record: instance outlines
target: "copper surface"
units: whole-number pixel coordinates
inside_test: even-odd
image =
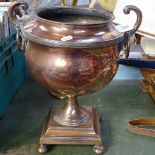
[[[78,145],[76,144],[83,145],[92,145],[94,146],[93,150],[97,153],[103,153],[104,150],[101,137],[101,133],[99,119],[99,115],[97,111],[93,108],[90,106],[86,106],[82,108],[85,108],[91,115],[91,119],[86,123],[77,127],[71,126],[64,126],[59,124],[54,121],[54,113],[58,113],[56,112],[59,111],[59,107],[52,107],[49,111],[45,118],[44,129],[43,127],[42,135],[40,139],[40,144],[38,148],[39,149],[38,151],[42,153],[44,153],[48,150],[46,150],[46,145],[49,144],[65,144]]]
[[[55,120],[60,123],[67,125],[79,125],[80,122],[82,124],[88,120],[90,115],[86,113],[85,110],[80,108],[76,101],[76,96],[88,94],[102,89],[105,85],[109,83],[115,74],[117,70],[118,66],[118,59],[117,46],[109,47],[101,49],[100,48],[96,49],[68,49],[52,48],[47,46],[37,45],[31,42],[27,45],[26,58],[27,64],[30,69],[32,74],[36,81],[46,87],[52,92],[61,96],[66,96],[69,98],[68,101],[72,98],[72,102],[68,102],[66,104],[63,109],[65,111],[59,113],[59,117],[56,113]]]
[[[103,147],[100,134],[100,126],[98,113],[90,107],[81,107],[77,101],[77,96],[80,96],[92,93],[100,90],[106,86],[113,78],[118,68],[119,53],[125,44],[135,32],[141,24],[142,15],[139,9],[134,6],[129,6],[125,7],[124,12],[125,14],[129,14],[132,9],[137,15],[137,20],[132,30],[125,32],[120,32],[112,22],[114,16],[110,13],[106,11],[100,11],[92,9],[68,7],[60,7],[48,8],[40,10],[36,13],[36,19],[24,19],[19,22],[15,19],[16,15],[15,9],[21,5],[24,5],[27,9],[27,5],[22,2],[13,2],[9,9],[8,13],[10,20],[21,32],[22,38],[27,39],[26,52],[25,56],[27,64],[35,80],[54,94],[67,97],[65,105],[59,108],[55,107],[52,113],[50,111],[46,119],[42,137],[41,137],[38,151],[42,153],[47,152],[46,144],[90,144],[95,145],[93,150],[97,153],[103,153]]]
[[[149,130],[148,126],[155,126],[155,118],[137,118],[139,119],[130,120],[128,123],[128,130],[133,133],[141,135],[143,135],[151,137],[155,137],[155,130],[150,128]]]
[[[88,94],[99,90],[103,88],[106,84],[110,82],[117,70],[118,66],[118,46],[116,45],[110,47],[93,49],[71,49],[53,48],[46,46],[39,45],[29,42],[27,46],[26,53],[26,58],[27,64],[31,71],[34,79],[50,90],[58,94],[67,96],[70,95],[75,96]]]
[[[64,106],[58,109],[55,113],[53,118],[57,123],[68,126],[77,126],[83,124],[89,120],[91,116],[90,115],[88,111],[80,106],[77,101],[77,99],[73,96],[74,97],[70,96],[67,98],[67,102],[64,105]]]

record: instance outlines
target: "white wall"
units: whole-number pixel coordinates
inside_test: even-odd
[[[36,6],[37,3],[39,6],[39,8],[45,7],[60,6],[62,5],[61,0],[23,0],[26,1],[29,5],[29,12],[28,10],[29,14],[33,14],[33,10],[35,9],[34,6]],[[89,4],[89,0],[78,0],[78,5],[88,5]],[[67,5],[71,5],[72,4],[72,0],[67,0]]]
[[[41,4],[42,7],[49,6],[49,7],[52,6],[57,5],[61,5],[61,0],[32,0],[34,1],[30,0],[24,0],[27,2],[31,5],[33,5],[37,2]],[[90,0],[78,0],[78,5],[88,5]],[[72,4],[72,0],[67,0],[67,5],[71,5]]]

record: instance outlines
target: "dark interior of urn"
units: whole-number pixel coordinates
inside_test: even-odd
[[[57,8],[57,7],[55,8],[48,9],[50,8],[48,8],[40,10],[37,14],[39,17],[44,19],[57,22],[61,22],[69,24],[95,24],[104,23],[108,21],[112,20],[113,16],[113,15],[108,12],[100,12],[93,10],[84,9],[76,8],[61,8],[63,7]]]

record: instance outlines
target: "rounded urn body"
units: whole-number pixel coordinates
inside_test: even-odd
[[[53,119],[59,124],[69,126],[77,126],[86,123],[91,119],[91,115],[89,111],[78,104],[77,100],[77,96],[83,95],[95,92],[102,89],[104,87],[111,81],[117,71],[118,65],[119,53],[124,45],[124,44],[128,45],[130,37],[134,34],[141,24],[142,16],[141,12],[137,7],[129,5],[124,8],[124,13],[129,14],[131,10],[135,12],[137,16],[136,22],[131,30],[125,32],[112,22],[114,18],[112,14],[104,10],[100,11],[93,9],[66,7],[57,7],[40,9],[32,19],[28,16],[26,16],[28,7],[26,3],[22,2],[13,2],[9,8],[8,13],[10,21],[17,27],[17,36],[18,48],[22,49],[27,42],[26,49],[26,62],[35,80],[54,94],[67,97],[67,103],[54,113]],[[17,20],[14,18],[17,13],[17,7],[22,6],[24,13],[24,18]],[[19,34],[22,34],[22,46],[21,46]],[[126,55],[129,56],[129,46],[127,46]]]
[[[41,45],[33,43],[29,41],[26,51],[26,61],[29,68],[35,80],[47,88],[48,90],[60,95],[71,95],[76,96],[83,95],[97,91],[101,89],[111,81],[117,70],[118,66],[118,55],[119,51],[118,49],[118,45],[114,45],[100,48],[81,48],[77,49],[73,48],[60,48]]]

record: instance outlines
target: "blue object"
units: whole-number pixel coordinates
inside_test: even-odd
[[[0,43],[0,117],[2,117],[6,111],[9,104],[11,100],[20,86],[24,79],[25,73],[25,59],[24,54],[19,52],[17,48],[16,38],[15,33],[9,37],[4,41]]]
[[[119,62],[120,64],[132,66],[140,68],[148,68],[155,69],[155,61],[154,60],[142,59],[131,58],[129,59],[120,59]]]

